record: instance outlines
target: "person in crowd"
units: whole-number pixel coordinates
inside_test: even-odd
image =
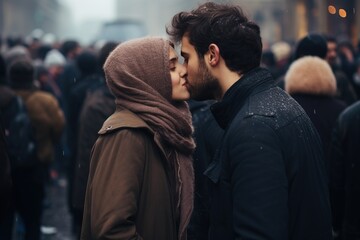
[[[293,61],[295,61],[300,58],[306,56],[315,56],[323,59],[326,55],[327,49],[325,38],[321,35],[317,33],[309,33],[298,41],[295,45],[293,53],[291,59],[287,68],[284,72],[284,74],[277,79],[277,84],[280,88],[284,89],[285,88],[285,84],[284,80],[286,72],[287,72],[289,67]]]
[[[192,156],[195,146],[192,136],[191,114],[185,101],[189,99],[190,95],[187,86],[186,78],[187,72],[185,67],[179,63],[177,54],[169,42],[161,38],[155,37],[146,37],[121,43],[109,56],[104,65],[107,85],[116,98],[116,112],[107,119],[99,132],[100,135],[95,144],[91,156],[91,162],[86,194],[81,239],[140,239],[157,240],[186,239],[186,228],[189,222],[193,206],[193,184],[194,178]]]
[[[64,112],[67,117],[67,110],[71,102],[69,102],[69,96],[70,92],[73,87],[77,82],[80,74],[75,62],[76,57],[80,54],[82,50],[81,46],[79,42],[75,40],[66,40],[60,47],[60,51],[64,56],[66,60],[66,65],[65,63],[64,69],[61,75],[59,80],[59,84],[64,97]]]
[[[1,196],[0,203],[0,224],[1,224],[3,220],[7,217],[6,212],[9,208],[11,206],[12,196],[12,183],[11,176],[10,161],[7,153],[7,149],[4,130],[2,126],[2,122],[0,122],[0,191],[2,198]],[[0,233],[0,237],[1,239],[1,235]]]
[[[220,150],[205,172],[206,176],[211,180],[211,195],[209,239],[325,239],[331,239],[332,235],[330,207],[326,171],[320,138],[306,113],[298,103],[281,89],[274,86],[275,82],[268,70],[259,67],[261,58],[262,46],[259,27],[245,16],[239,6],[208,2],[189,12],[181,12],[175,15],[166,30],[174,42],[181,42],[181,51],[187,70],[187,84],[191,97],[196,100],[219,99],[211,108],[213,114],[220,127],[224,129],[224,136],[220,144]]]
[[[11,86],[24,103],[34,132],[35,152],[29,162],[24,166],[19,167],[13,170],[12,174],[14,187],[14,210],[19,213],[23,221],[25,228],[25,239],[40,239],[40,230],[44,192],[44,188],[46,173],[48,165],[53,159],[54,145],[58,140],[64,125],[64,117],[62,112],[55,97],[49,94],[36,89],[34,86],[34,68],[30,60],[24,58],[16,61],[11,64],[9,68],[9,78]],[[11,232],[13,221],[11,217],[14,213],[10,214],[6,223],[1,227]]]
[[[327,48],[326,39],[320,34],[313,32],[306,35],[306,36],[299,40],[295,48],[293,59],[296,60],[302,57],[307,56],[315,56],[320,58],[323,59],[326,57],[327,53]]]
[[[348,78],[352,80],[353,75],[355,71],[356,56],[356,52],[354,47],[351,41],[347,39],[342,39],[344,40],[339,41],[337,48],[341,66],[341,68],[344,72]],[[358,88],[355,84],[355,89],[357,92],[359,96],[360,93],[360,88]]]
[[[345,239],[348,240],[360,239],[360,219],[359,221],[360,209],[359,205],[360,197],[360,191],[359,186],[360,180],[359,176],[360,168],[359,156],[360,136],[360,101],[357,101],[341,113],[339,117],[335,128],[333,134],[331,150],[331,169],[330,188],[333,217],[333,226],[335,234],[335,240]]]
[[[318,57],[310,56],[306,56],[298,59],[291,64],[285,76],[285,91],[289,93],[303,108],[310,118],[318,132],[322,141],[327,169],[329,168],[329,161],[330,154],[329,150],[331,139],[331,135],[337,118],[341,112],[345,109],[347,105],[345,102],[335,98],[337,90],[336,81],[335,77],[328,63],[324,60]],[[324,41],[325,51],[326,55],[326,44]]]
[[[276,78],[276,83],[279,87],[283,89],[284,88],[283,79],[288,67],[292,60],[292,45],[286,41],[280,41],[273,43],[269,49],[270,52],[274,54],[275,59],[275,63],[276,75],[272,77]],[[266,68],[273,74],[274,72],[268,67]],[[263,55],[265,53],[266,56],[266,51],[263,51]]]
[[[279,72],[280,72],[277,66],[276,67],[276,63],[275,54],[270,50],[272,49],[268,49],[262,52],[261,65],[261,66],[268,69],[271,73],[273,77],[273,78],[278,79],[276,78],[280,77]]]
[[[74,229],[77,237],[80,238],[81,229],[86,187],[88,177],[90,161],[91,150],[98,136],[98,132],[104,122],[115,110],[115,98],[111,93],[105,83],[105,74],[102,68],[108,56],[113,49],[119,44],[115,42],[106,42],[99,52],[98,59],[98,66],[101,70],[100,76],[102,79],[99,86],[95,89],[86,92],[86,96],[79,117],[77,131],[78,129],[77,143],[76,147],[77,147],[76,163],[74,165],[74,174],[72,201],[74,224],[75,224]]]
[[[43,65],[46,69],[48,73],[48,78],[46,82],[45,83],[39,82],[45,87],[46,85],[49,89],[50,87],[50,92],[56,97],[61,107],[63,108],[63,98],[61,88],[59,81],[60,76],[63,72],[66,61],[65,57],[56,49],[52,49],[46,54]]]
[[[325,37],[327,44],[327,53],[325,59],[331,67],[332,70],[335,76],[337,85],[337,91],[336,98],[340,99],[344,101],[349,105],[350,105],[355,102],[358,98],[357,94],[354,87],[352,83],[346,75],[341,68],[340,59],[337,52],[338,50],[338,44],[336,38],[329,35],[325,35]]]
[[[87,93],[95,90],[102,85],[103,77],[99,74],[98,61],[97,55],[93,52],[88,50],[83,50],[77,57],[75,61],[77,69],[78,69],[80,74],[77,82],[72,88],[68,96],[69,106],[68,105],[67,124],[67,131],[68,142],[69,149],[71,153],[71,157],[69,160],[67,172],[69,186],[68,184],[68,203],[72,213],[74,222],[74,231],[76,231],[76,211],[72,206],[73,190],[74,177],[76,166],[77,150],[78,134],[80,126],[79,119],[84,100],[85,100]]]
[[[6,64],[4,58],[0,54],[0,191],[1,195],[0,202],[0,226],[2,221],[6,218],[6,212],[9,207],[12,200],[11,194],[12,186],[11,173],[10,162],[8,154],[4,128],[3,127],[4,122],[3,121],[3,115],[4,107],[8,105],[11,100],[16,94],[7,86],[6,77]]]

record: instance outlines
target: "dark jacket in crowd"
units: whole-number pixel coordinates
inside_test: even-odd
[[[205,173],[212,182],[209,239],[248,239],[301,240],[308,239],[327,240],[332,238],[331,215],[326,173],[320,138],[307,115],[298,103],[282,90],[274,86],[275,82],[268,70],[261,68],[256,68],[247,73],[226,92],[222,101],[212,105],[212,111],[218,123],[225,131],[219,152]]]
[[[339,69],[332,67],[336,80],[337,84],[337,91],[336,98],[346,102],[348,106],[349,105],[353,104],[358,98],[358,97],[354,88],[351,82],[347,77],[345,73]]]
[[[80,117],[78,144],[74,182],[73,201],[73,208],[83,211],[85,195],[89,171],[90,161],[90,155],[92,148],[98,137],[98,132],[101,128],[104,122],[115,110],[115,99],[105,84],[103,86],[93,92],[89,92],[84,102],[84,105],[81,112]]]
[[[331,153],[331,176],[330,180],[331,200],[332,205],[334,230],[341,233],[342,239],[351,240],[360,239],[360,157],[359,153],[360,141],[360,100],[349,107],[339,116],[338,121],[333,134]]]
[[[7,145],[5,137],[5,133],[3,127],[4,121],[3,117],[3,112],[5,108],[9,105],[16,96],[14,92],[8,87],[0,83],[0,196],[1,194],[0,201],[0,223],[6,215],[5,212],[9,207],[12,200],[12,195],[11,191],[12,187],[11,171],[10,162],[7,150]]]
[[[0,195],[1,193],[0,202],[0,221],[1,223],[3,219],[6,215],[5,212],[7,208],[9,208],[11,200],[12,200],[11,195],[12,184],[10,168],[10,162],[7,154],[4,129],[2,128],[2,124],[0,121]]]
[[[327,170],[329,166],[329,151],[332,129],[334,128],[336,120],[339,115],[347,106],[345,102],[335,98],[337,91],[336,79],[328,63],[320,58],[308,56],[307,57],[303,57],[293,62],[285,76],[285,89],[302,107],[306,112],[320,135],[325,155]]]
[[[213,101],[200,101],[189,100],[188,102],[192,117],[192,121],[194,128],[194,137],[196,144],[196,148],[193,155],[195,179],[194,207],[191,219],[188,228],[188,240],[208,240],[207,235],[209,227],[209,201],[210,197],[209,186],[209,179],[203,174],[206,169],[212,160],[219,146],[223,132],[223,130],[219,127],[210,110],[210,107]]]

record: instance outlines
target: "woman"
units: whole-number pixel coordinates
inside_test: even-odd
[[[81,239],[136,239],[157,240],[186,239],[186,227],[189,221],[192,209],[193,191],[193,170],[191,156],[195,146],[192,136],[191,116],[185,102],[190,96],[186,86],[186,68],[180,64],[175,51],[169,42],[163,39],[151,37],[133,40],[120,44],[109,56],[104,66],[108,87],[116,98],[116,112],[107,119],[99,132],[99,137],[93,148],[85,203]]]

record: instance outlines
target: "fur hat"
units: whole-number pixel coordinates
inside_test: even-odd
[[[327,51],[327,44],[326,40],[322,35],[314,33],[310,33],[299,41],[295,50],[294,57],[295,60],[301,57],[306,56],[316,56],[323,59],[326,57]]]
[[[337,87],[336,84],[336,80],[334,75],[329,64],[324,60],[318,57],[310,56],[306,56],[300,58],[292,63],[289,68],[285,76],[285,90],[290,94],[294,94],[299,93],[306,94],[321,95],[332,96],[336,94]]]

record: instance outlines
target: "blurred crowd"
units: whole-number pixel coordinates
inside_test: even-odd
[[[33,37],[29,39],[8,37],[1,40],[0,71],[0,96],[1,130],[7,142],[14,123],[19,120],[18,113],[24,105],[34,132],[24,147],[31,153],[23,153],[19,144],[14,152],[8,142],[5,148],[10,160],[10,167],[0,169],[12,177],[12,191],[6,190],[6,181],[0,181],[2,186],[1,195],[10,197],[2,198],[1,209],[0,239],[11,239],[15,212],[20,216],[26,228],[29,239],[39,239],[42,214],[46,197],[45,186],[62,175],[66,176],[68,184],[68,206],[73,218],[73,231],[79,237],[81,226],[90,152],[104,120],[114,112],[115,108],[114,98],[106,86],[105,76],[102,67],[108,55],[119,43],[115,42],[100,42],[87,46],[81,45],[77,40],[45,41],[41,38]],[[283,41],[274,43],[263,51],[262,66],[270,70],[278,85],[291,95],[304,108],[318,131],[322,141],[327,163],[333,215],[333,225],[335,237],[339,236],[347,223],[350,227],[359,212],[351,213],[354,208],[346,204],[360,205],[353,199],[348,201],[347,197],[355,197],[360,200],[360,190],[353,188],[356,173],[358,167],[355,162],[356,156],[349,154],[349,139],[343,125],[349,111],[353,109],[360,97],[360,46],[355,46],[349,41],[338,41],[336,37],[310,32],[307,36],[293,43]],[[16,162],[17,154],[28,154],[31,160],[24,162]],[[192,120],[202,124],[195,115]]]

